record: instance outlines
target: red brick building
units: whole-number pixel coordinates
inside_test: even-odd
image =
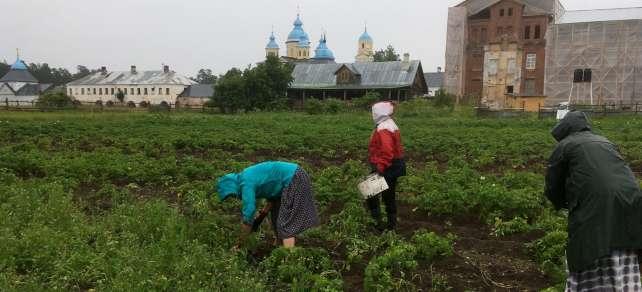
[[[545,37],[549,26],[555,18],[555,12],[559,2],[555,0],[467,0],[449,10],[448,36],[446,54],[446,75],[445,86],[449,92],[478,99],[492,107],[506,107],[507,99],[513,97],[540,96],[544,95],[544,86],[546,43]]]

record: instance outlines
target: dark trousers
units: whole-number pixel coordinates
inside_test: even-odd
[[[395,222],[390,222],[392,220],[396,220],[397,209],[396,202],[396,191],[397,177],[393,178],[385,178],[386,182],[389,186],[388,190],[384,191],[379,195],[372,197],[366,200],[367,205],[371,213],[375,220],[379,220],[381,216],[380,200],[379,197],[381,197],[384,203],[386,210],[387,215],[390,223],[397,223]]]

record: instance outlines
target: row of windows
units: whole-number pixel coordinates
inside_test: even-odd
[[[534,53],[528,53],[526,56],[526,60],[525,69],[530,70],[535,70],[537,62],[537,55]],[[499,59],[492,58],[488,60],[488,64],[487,69],[488,75],[493,76],[497,75],[498,69]],[[514,74],[516,70],[516,64],[515,59],[511,58],[512,59],[508,59],[507,74]]]
[[[508,16],[513,16],[513,8],[508,8],[507,11]],[[505,15],[506,10],[502,8],[499,13],[500,17],[506,16]]]
[[[163,95],[163,88],[158,88],[152,87],[151,90],[148,88],[142,88],[143,90],[141,92],[141,88],[129,88],[129,92],[127,88],[103,88],[85,88],[80,88],[80,93],[77,87],[73,93],[71,87],[69,90],[70,95],[78,94],[85,95],[85,93],[88,95],[101,95],[106,94],[114,95],[118,93],[122,93],[125,95],[129,94],[130,95],[148,95],[150,91],[152,95],[153,94]],[[165,95],[170,95],[170,88],[165,88]]]
[[[541,37],[541,27],[540,25],[536,25],[535,24],[534,29],[533,39],[540,39]],[[531,39],[531,26],[525,26],[524,39]]]
[[[536,25],[534,26],[525,26],[524,35],[524,39],[539,39],[542,37],[541,32],[541,25]],[[485,43],[487,40],[487,29],[483,28],[479,29],[475,28],[472,30],[471,41],[474,42],[478,42]],[[509,36],[513,34],[514,30],[512,26],[508,26],[506,27],[497,27],[497,36],[501,36],[505,34]]]

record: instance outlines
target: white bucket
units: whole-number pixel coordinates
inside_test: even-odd
[[[376,173],[368,175],[361,183],[358,184],[359,193],[360,192],[364,199],[368,199],[381,193],[389,188],[388,184],[386,183],[385,178]]]

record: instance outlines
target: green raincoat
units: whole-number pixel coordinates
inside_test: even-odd
[[[551,155],[547,172],[545,194],[557,209],[569,209],[567,258],[569,270],[575,273],[591,267],[596,259],[610,255],[613,250],[642,249],[642,195],[638,181],[614,144],[605,138],[591,132],[590,122],[583,112],[571,112],[552,130],[552,134],[559,143]]]

